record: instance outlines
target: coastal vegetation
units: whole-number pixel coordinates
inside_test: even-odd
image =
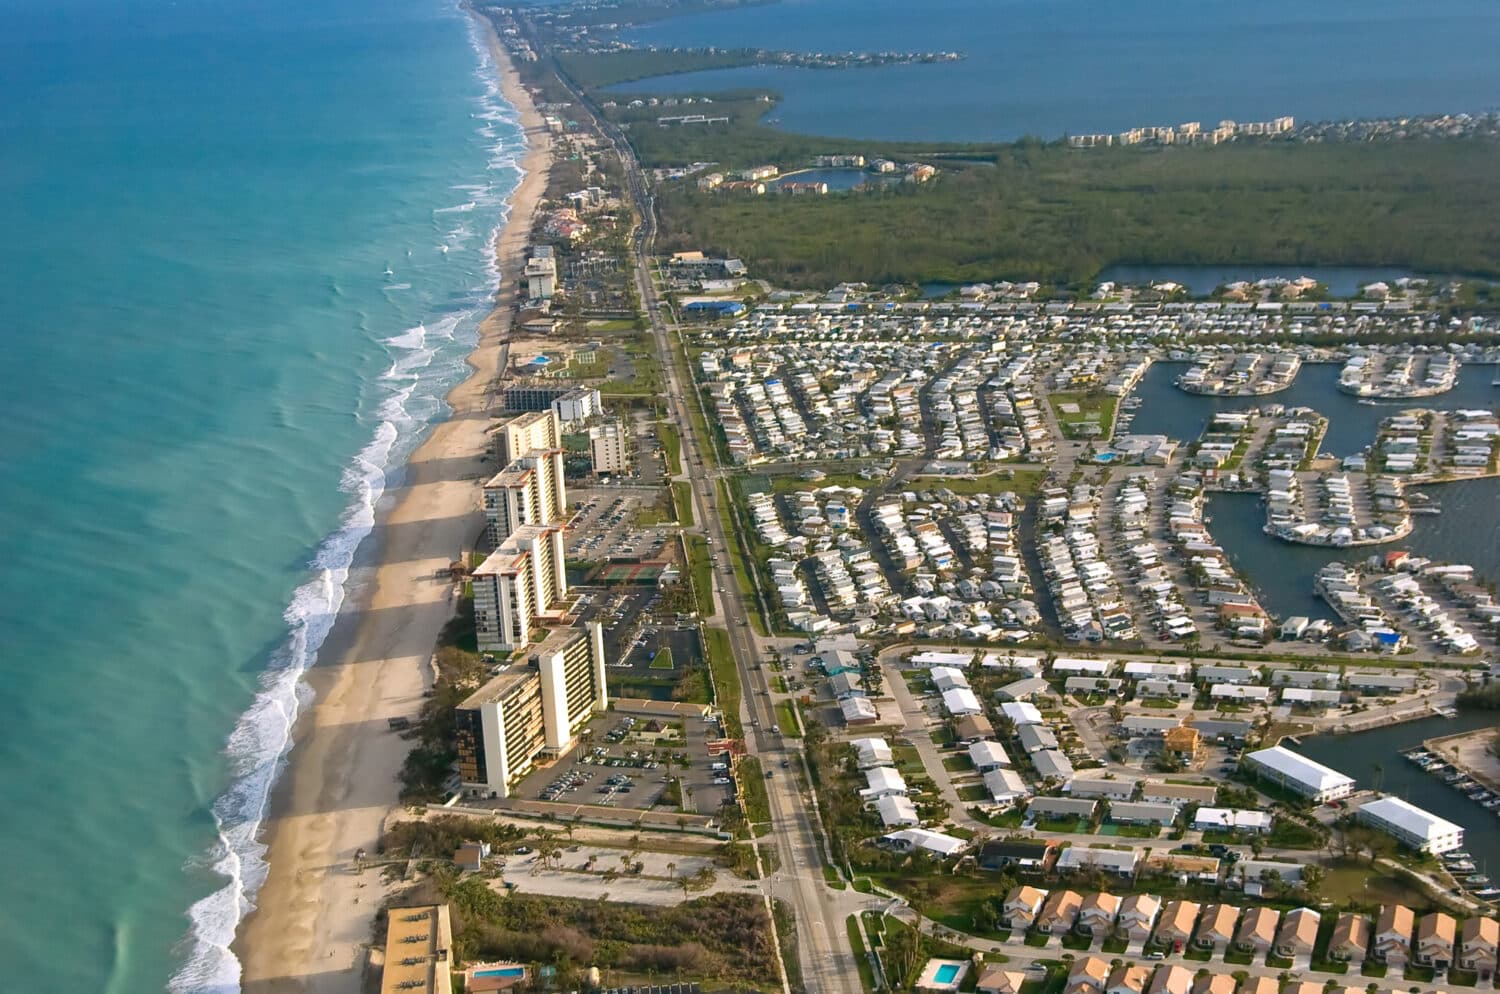
[[[423,704],[421,712],[405,736],[414,743],[399,774],[402,803],[417,804],[440,800],[457,758],[455,708],[484,681],[488,669],[477,651],[471,593],[463,599],[456,616],[444,627],[435,654],[437,675],[431,694]]]
[[[578,984],[576,972],[589,965],[634,975],[679,974],[739,985],[780,986],[774,965],[777,955],[769,918],[760,897],[752,894],[724,893],[690,899],[672,907],[650,907],[612,902],[543,896],[514,891],[502,895],[483,877],[438,877],[436,887],[451,906],[456,957],[462,961],[500,959],[550,964],[557,967],[563,984]]]
[[[690,183],[665,187],[659,199],[662,252],[693,248],[734,255],[776,283],[819,288],[849,279],[877,283],[1031,278],[1057,283],[1086,282],[1110,264],[1400,265],[1420,271],[1500,275],[1500,178],[1494,145],[1485,142],[1436,141],[1382,146],[1378,153],[1348,145],[1255,145],[1155,150],[1125,149],[1078,150],[1026,142],[998,150],[990,167],[945,172],[936,181],[819,197],[751,196],[699,191]]]
[[[1457,704],[1461,707],[1482,710],[1500,710],[1500,680],[1470,687],[1457,696]]]

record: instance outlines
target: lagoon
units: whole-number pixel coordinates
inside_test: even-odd
[[[1496,102],[1495,38],[1500,38],[1500,6],[1480,0],[1436,0],[1417,6],[1392,0],[1329,0],[1313,5],[1291,0],[1245,5],[1164,0],[1111,4],[1074,0],[935,0],[918,6],[889,0],[790,0],[661,20],[633,28],[623,35],[632,42],[665,46],[745,46],[828,52],[899,50],[958,51],[968,56],[961,62],[842,70],[755,67],[658,77],[619,88],[637,92],[704,93],[747,88],[778,90],[786,99],[773,113],[779,126],[793,132],[889,140],[984,141],[1115,131],[1146,124],[1261,120],[1287,114],[1306,121],[1485,110]]]

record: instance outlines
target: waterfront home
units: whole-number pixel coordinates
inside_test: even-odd
[[[1159,919],[1154,939],[1155,944],[1170,947],[1178,951],[1182,950],[1190,940],[1200,911],[1200,906],[1195,902],[1177,899],[1168,902]]]
[[[1048,892],[1034,887],[1023,885],[1014,888],[1008,893],[1002,907],[1002,915],[1008,927],[1013,930],[1023,930],[1031,928],[1036,921]]]
[[[1445,970],[1453,963],[1457,926],[1455,919],[1446,913],[1434,912],[1426,915],[1417,923],[1414,956],[1415,962],[1439,970]]]
[[[1376,921],[1371,951],[1376,960],[1394,965],[1407,963],[1410,955],[1411,938],[1415,925],[1415,916],[1411,909],[1403,905],[1383,905]]]
[[[1298,908],[1289,912],[1284,916],[1276,937],[1274,949],[1276,955],[1285,958],[1292,958],[1311,955],[1317,936],[1321,917],[1319,913],[1307,908]]]
[[[1049,934],[1062,934],[1072,930],[1082,903],[1082,896],[1071,890],[1055,890],[1048,896],[1035,920],[1036,931]]]
[[[1151,972],[1149,967],[1134,964],[1122,963],[1113,970],[1108,979],[1105,989],[1105,994],[1143,994]]]
[[[1121,903],[1117,917],[1117,932],[1130,943],[1142,943],[1149,939],[1160,911],[1161,905],[1160,899],[1154,895],[1146,894],[1134,894],[1125,898]]]
[[[1246,911],[1241,919],[1234,941],[1235,947],[1242,951],[1260,954],[1270,949],[1275,940],[1280,913],[1272,908],[1256,907]]]
[[[1019,994],[1027,976],[1022,971],[1005,969],[998,965],[988,965],[979,977],[976,987],[978,994]]]
[[[1161,966],[1152,978],[1147,990],[1147,994],[1189,994],[1192,985],[1193,973],[1181,966],[1174,964]]]
[[[1357,964],[1362,963],[1366,955],[1371,932],[1370,921],[1364,915],[1346,912],[1339,915],[1334,926],[1327,952],[1329,959]]]
[[[1110,966],[1107,961],[1095,956],[1086,956],[1076,960],[1069,972],[1063,994],[1103,994],[1110,971]]]
[[[1240,914],[1240,908],[1225,904],[1210,904],[1204,910],[1193,943],[1196,948],[1222,952],[1234,940],[1235,926]]]
[[[1236,981],[1233,975],[1226,973],[1211,973],[1198,976],[1195,980],[1191,990],[1191,994],[1235,994]]]
[[[1370,825],[1390,835],[1402,844],[1417,851],[1436,854],[1460,848],[1463,841],[1464,831],[1462,827],[1430,813],[1396,796],[1388,796],[1362,804],[1355,816],[1362,823]]]
[[[1462,968],[1477,972],[1479,981],[1485,981],[1494,976],[1500,952],[1500,922],[1493,918],[1476,916],[1467,918],[1463,926],[1461,936],[1461,947],[1456,960]]]
[[[1250,753],[1244,758],[1245,765],[1258,776],[1317,803],[1321,803],[1348,796],[1352,791],[1355,780],[1279,745]]]
[[[1087,896],[1081,904],[1076,924],[1076,930],[1081,933],[1091,934],[1094,938],[1102,938],[1111,934],[1121,902],[1120,898],[1105,892],[1096,892]]]

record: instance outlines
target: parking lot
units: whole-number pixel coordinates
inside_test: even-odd
[[[658,507],[661,497],[657,490],[612,488],[574,489],[569,493],[575,511],[566,531],[566,552],[570,559],[591,561],[658,558],[669,539],[669,529],[657,525],[663,519]],[[637,519],[644,518],[647,524],[640,526]]]
[[[688,717],[674,719],[608,715],[595,720],[577,746],[554,765],[533,772],[518,785],[515,793],[521,798],[561,803],[597,805],[622,809],[684,811],[713,815],[734,797],[735,786],[728,772],[728,756],[709,755],[708,744],[723,734],[717,720]]]

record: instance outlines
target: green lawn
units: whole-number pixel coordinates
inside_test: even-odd
[[[758,758],[750,756],[744,756],[739,760],[738,769],[741,792],[741,802],[747,821],[755,825],[768,824],[771,818],[764,774]]]
[[[694,516],[690,485],[687,481],[678,481],[671,484],[674,508],[677,522],[684,527],[691,527],[694,523]]]
[[[668,474],[674,476],[678,475],[682,472],[680,460],[681,440],[677,425],[663,421],[658,423],[658,432],[662,445]]]
[[[971,771],[975,769],[972,759],[969,756],[962,754],[945,757],[942,761],[942,765],[944,769],[950,772],[960,772]]]
[[[789,701],[780,701],[776,705],[777,724],[783,736],[794,738],[800,737],[802,733],[796,717],[793,703]]]
[[[727,734],[732,738],[743,738],[743,727],[740,717],[741,688],[730,645],[728,631],[721,628],[706,628],[704,632],[704,652],[710,668],[716,693],[716,703],[724,715]]]
[[[650,667],[652,669],[670,670],[674,668],[674,663],[672,653],[670,647],[661,647],[651,660]]]
[[[862,987],[865,994],[873,994],[875,987],[874,975],[855,915],[851,915],[847,918],[846,925],[847,935],[856,963]],[[842,881],[840,881],[840,889],[842,889]]]
[[[688,534],[683,536],[683,541],[687,551],[688,565],[687,573],[692,586],[695,603],[700,617],[707,618],[713,616],[713,589],[712,564],[705,539],[702,535]]]
[[[967,802],[979,802],[986,801],[991,799],[988,789],[982,785],[971,785],[959,788],[957,792],[960,799]]]

